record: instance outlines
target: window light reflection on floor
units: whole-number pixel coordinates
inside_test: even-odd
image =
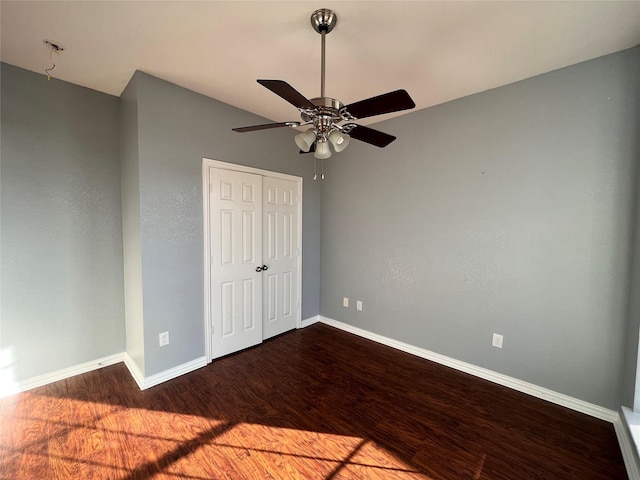
[[[327,480],[341,478],[396,479],[430,479],[425,475],[413,468],[373,441],[357,437],[254,423],[245,423],[181,413],[152,410],[50,396],[41,410],[16,412],[21,418],[22,428],[34,433],[17,444],[11,444],[12,435],[0,435],[0,471],[10,472],[16,462],[50,474],[73,472],[76,478],[110,478],[124,480],[139,478],[180,478],[201,479],[216,478],[221,472],[247,479],[263,479],[266,472],[279,478],[314,478]],[[27,391],[24,395],[38,395]]]

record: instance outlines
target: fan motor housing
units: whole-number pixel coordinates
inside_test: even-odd
[[[301,116],[304,121],[307,122],[313,121],[317,115],[325,115],[330,116],[333,118],[340,118],[339,112],[344,106],[339,100],[328,97],[318,97],[310,99],[310,100],[316,107],[313,112],[308,112],[302,111]]]

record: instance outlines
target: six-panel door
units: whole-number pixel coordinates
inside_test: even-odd
[[[296,311],[298,306],[297,289],[297,264],[299,252],[298,239],[298,212],[297,183],[292,181],[268,177],[264,177],[263,182],[263,262],[269,269],[263,272],[263,338],[268,338],[283,333],[296,327]]]
[[[299,280],[298,264],[300,255],[299,222],[300,201],[297,181],[211,167],[209,171],[209,220],[210,280],[211,358],[217,358],[257,344],[263,340],[295,328],[299,314]]]
[[[253,174],[219,169],[213,169],[210,187],[211,291],[211,317],[212,335],[211,348],[212,358],[220,357],[262,342],[262,273],[255,270],[262,264],[262,176]]]

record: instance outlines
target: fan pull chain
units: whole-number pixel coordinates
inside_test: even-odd
[[[313,179],[314,181],[317,180],[317,160],[318,159],[314,158],[314,174]]]
[[[321,180],[323,180],[325,179],[324,170],[324,159],[321,159]]]

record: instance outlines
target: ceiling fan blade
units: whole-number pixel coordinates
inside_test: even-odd
[[[364,126],[357,125],[349,131],[349,135],[353,138],[373,145],[381,148],[385,147],[395,140],[396,137],[380,131]]]
[[[409,95],[406,90],[398,90],[384,94],[347,105],[346,110],[357,119],[393,112],[414,108],[416,105]]]
[[[242,127],[233,128],[232,130],[238,132],[247,132],[266,129],[277,128],[281,127],[290,126],[295,127],[301,124],[298,122],[281,122],[277,123],[273,123],[257,125],[252,126]]]
[[[257,82],[270,90],[274,93],[298,108],[307,109],[314,109],[315,105],[291,86],[287,83],[281,80],[259,80]]]

